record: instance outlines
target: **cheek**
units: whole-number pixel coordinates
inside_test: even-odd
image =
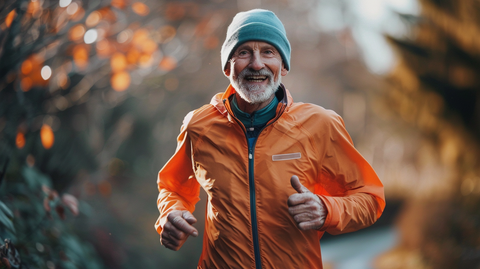
[[[269,65],[270,69],[273,73],[276,77],[277,76],[281,73],[282,65],[282,61],[278,59],[272,59],[271,63]]]

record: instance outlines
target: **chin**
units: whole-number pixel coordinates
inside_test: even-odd
[[[266,85],[246,85],[246,83],[232,83],[233,87],[234,87],[241,97],[243,99],[247,102],[251,104],[255,104],[262,103],[267,101],[274,95],[280,84],[280,81]]]

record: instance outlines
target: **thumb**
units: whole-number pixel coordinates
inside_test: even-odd
[[[308,193],[310,192],[306,187],[301,184],[299,179],[298,176],[294,175],[291,178],[291,184],[294,189],[299,193]]]

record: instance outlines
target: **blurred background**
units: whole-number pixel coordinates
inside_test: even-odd
[[[184,115],[208,102],[213,95],[226,89],[228,82],[221,71],[220,50],[228,25],[236,12],[262,7],[274,11],[284,24],[292,47],[291,72],[282,80],[296,101],[314,103],[335,111],[343,117],[357,148],[373,166],[385,185],[387,205],[384,215],[375,225],[360,232],[337,236],[325,235],[321,242],[325,268],[373,269],[418,268],[480,268],[480,94],[480,2],[473,0],[218,0],[183,1],[149,0],[10,0],[0,2],[0,240],[0,268],[195,268],[201,251],[202,237],[190,238],[180,251],[172,252],[163,247],[153,226],[158,216],[156,175],[176,149],[176,138]],[[195,212],[198,230],[202,232],[206,199],[203,192]]]

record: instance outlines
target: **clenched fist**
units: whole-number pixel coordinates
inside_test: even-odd
[[[180,249],[190,235],[197,237],[199,232],[191,225],[197,221],[193,215],[187,210],[182,211],[178,210],[174,210],[167,215],[167,221],[164,225],[160,240],[165,247],[176,251]]]
[[[299,193],[292,194],[287,200],[289,213],[292,216],[296,223],[298,228],[301,230],[320,229],[324,224],[327,214],[325,206],[320,198],[316,195],[311,192],[304,186],[300,183],[299,179],[295,174],[291,178],[291,186]]]

